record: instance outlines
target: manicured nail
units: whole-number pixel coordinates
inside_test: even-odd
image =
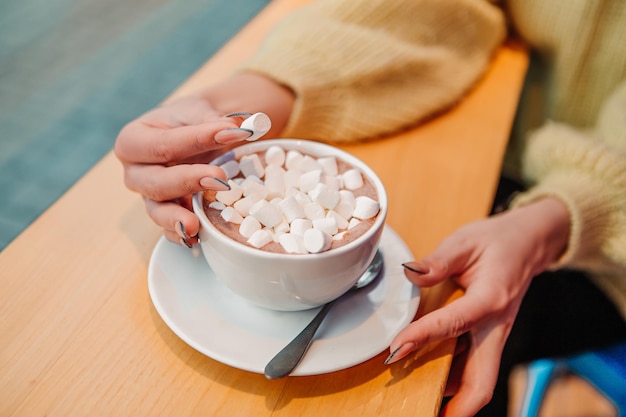
[[[192,245],[188,242],[186,238],[179,238],[181,239],[179,241],[181,245],[186,246],[186,247],[191,249],[192,247]]]
[[[187,234],[184,226],[182,222],[181,221],[177,221],[175,225],[175,230],[178,235],[181,239],[184,239],[186,244],[188,245],[189,244],[185,241],[190,238]]]
[[[396,354],[401,348],[403,346],[399,346],[401,347],[396,348],[386,359],[384,362],[385,365],[389,364]]]
[[[227,191],[231,189],[230,185],[225,181],[219,178],[215,177],[204,177],[200,179],[200,184],[203,188],[218,191]]]
[[[406,269],[412,272],[414,272],[420,274],[426,274],[430,271],[426,271],[407,265],[409,264],[403,263],[402,266]]]
[[[388,365],[400,360],[404,357],[415,348],[415,343],[410,342],[402,345],[394,350],[387,358],[384,363],[384,364]]]
[[[229,128],[221,131],[214,135],[215,141],[221,144],[229,144],[246,140],[252,136],[254,132],[252,130],[241,128]]]
[[[248,117],[252,115],[254,113],[246,112],[236,112],[225,115],[224,117]]]

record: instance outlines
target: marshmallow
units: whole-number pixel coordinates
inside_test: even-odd
[[[254,141],[258,139],[264,135],[270,130],[271,126],[271,120],[266,114],[262,113],[256,113],[244,120],[240,127],[240,128],[245,129],[252,131],[252,135],[245,140],[249,141]]]
[[[284,233],[288,233],[290,230],[290,226],[288,222],[284,219],[283,220],[279,225],[274,226],[274,233],[275,235],[279,235]],[[274,240],[277,241],[277,239]]]
[[[239,233],[246,238],[250,238],[254,232],[261,229],[261,225],[259,221],[255,217],[251,216],[246,216],[243,220],[239,228]]]
[[[230,160],[219,166],[226,174],[228,179],[229,178],[233,178],[237,176],[240,172],[239,163],[235,160]]]
[[[355,198],[355,208],[353,214],[353,216],[359,219],[368,219],[374,217],[379,211],[380,207],[378,202],[366,196],[360,196]]]
[[[325,213],[324,209],[321,205],[317,203],[311,202],[303,207],[304,212],[307,219],[311,220],[323,218],[325,217]]]
[[[243,197],[235,202],[232,206],[241,216],[245,217],[250,214],[250,208],[259,200],[252,197]]]
[[[290,223],[294,220],[298,218],[304,218],[305,215],[303,207],[300,205],[294,196],[292,196],[282,200],[278,204],[286,220]]]
[[[315,171],[322,171],[323,167],[320,165],[316,159],[308,155],[305,155],[299,160],[296,168],[304,172]]]
[[[341,190],[339,191],[340,197],[340,202],[348,205],[353,208],[354,208],[355,204],[355,196],[353,192],[349,190]]]
[[[316,219],[312,221],[313,225],[313,228],[318,229],[330,235],[334,235],[338,232],[338,228],[337,223],[334,217],[327,217],[320,219]]]
[[[243,221],[243,217],[233,208],[229,206],[230,207],[225,207],[220,214],[225,221],[229,222],[239,224]]]
[[[309,229],[305,232],[303,237],[304,245],[306,249],[309,253],[319,253],[330,249],[332,241],[332,236],[322,231],[323,230],[312,228],[314,229]]]
[[[351,219],[355,205],[355,196],[351,191],[347,190],[339,190],[340,198],[338,204],[333,208],[336,212],[346,219]]]
[[[269,203],[280,210],[280,206],[279,205],[280,203],[283,199],[279,197],[275,197],[269,201]]]
[[[314,188],[314,189],[309,192],[309,196],[313,202],[320,204],[323,207],[327,209],[332,209],[336,206],[340,199],[339,191],[331,189],[327,185],[322,183],[318,183]]]
[[[332,217],[334,218],[336,223],[339,230],[346,229],[347,229],[349,222],[348,224],[348,219],[345,218],[335,211],[333,210],[328,210],[326,214],[326,217]]]
[[[327,157],[321,157],[317,159],[318,164],[322,167],[324,174],[330,176],[338,176],[338,167],[337,162],[335,157],[329,156]]]
[[[303,236],[306,230],[307,230],[313,227],[313,224],[311,220],[305,219],[295,219],[290,225],[290,233],[298,235]]]
[[[355,227],[361,223],[361,220],[358,219],[353,217],[349,220],[347,229],[349,230]]]
[[[286,189],[285,184],[285,176],[286,172],[281,166],[275,165],[268,165],[265,169],[265,186],[267,190],[269,198],[276,197],[283,197]]]
[[[359,170],[355,169],[350,169],[343,173],[342,178],[343,184],[346,189],[351,190],[355,190],[363,186],[363,179],[361,174]]]
[[[272,233],[264,229],[261,229],[254,232],[247,241],[248,243],[257,248],[260,248],[273,241]]]
[[[288,170],[297,169],[299,164],[304,157],[299,151],[295,150],[290,150],[286,152],[285,166]]]
[[[258,200],[265,199],[268,195],[268,191],[266,187],[263,182],[259,182],[258,178],[255,176],[251,176],[245,179],[241,186],[243,189],[243,197],[251,197],[258,201]]]
[[[302,171],[295,169],[288,169],[285,173],[284,180],[286,189],[293,188],[298,189],[300,185],[300,179],[303,173]]]
[[[243,188],[233,181],[229,180],[228,182],[231,188],[230,190],[222,191],[218,191],[216,194],[216,200],[226,205],[232,205],[236,201],[242,197],[243,193]]]
[[[253,175],[261,179],[264,175],[264,168],[262,162],[257,154],[250,154],[242,157],[239,162],[239,166],[242,174],[246,177]]]
[[[319,184],[322,178],[322,170],[312,170],[310,171],[305,171],[301,176],[299,182],[299,187],[300,191],[307,193],[313,189],[317,184]]]
[[[265,161],[268,166],[273,165],[282,167],[285,162],[286,154],[283,148],[277,145],[273,145],[268,148],[265,153]]]
[[[209,202],[209,207],[218,210],[222,210],[226,207],[222,202],[218,201],[214,201],[210,203]]]
[[[281,211],[276,207],[265,200],[259,200],[251,206],[249,211],[250,215],[257,219],[262,225],[269,227],[273,227],[279,224],[283,219]]]
[[[342,187],[342,182],[339,176],[333,176],[324,174],[323,177],[323,183],[329,187],[330,188],[339,191]]]
[[[279,242],[283,248],[287,253],[303,254],[308,253],[304,245],[304,240],[303,236],[290,233],[285,233],[279,236]]]
[[[308,195],[298,190],[295,190],[295,192],[290,193],[286,196],[293,196],[299,204],[303,208],[312,202]]]
[[[220,214],[221,216],[225,221],[237,224],[241,224],[243,220],[243,218],[240,213],[236,211],[233,207],[228,206],[223,209]]]

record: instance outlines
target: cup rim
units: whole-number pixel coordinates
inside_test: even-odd
[[[378,194],[377,199],[380,206],[380,210],[374,223],[367,231],[353,241],[334,249],[319,253],[311,254],[276,253],[249,246],[230,238],[217,229],[209,220],[204,211],[203,202],[204,193],[201,191],[194,194],[192,198],[193,211],[199,219],[202,227],[206,229],[208,233],[214,233],[227,245],[238,249],[249,255],[253,255],[265,257],[272,259],[292,259],[296,260],[315,259],[338,256],[353,249],[364,241],[369,239],[381,230],[385,223],[388,209],[388,203],[386,191],[384,185],[378,176],[367,164],[351,154],[339,148],[323,143],[310,140],[290,138],[283,138],[279,139],[266,139],[241,145],[220,155],[208,164],[220,165],[230,160],[236,159],[244,155],[262,151],[273,145],[278,145],[287,150],[295,149],[318,157],[327,156],[335,156],[350,165],[360,169],[373,184]]]

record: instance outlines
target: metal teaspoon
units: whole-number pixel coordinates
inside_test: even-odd
[[[319,327],[335,302],[341,297],[326,303],[312,320],[294,339],[272,358],[265,367],[264,373],[267,379],[277,379],[289,375],[299,363],[307,351]],[[343,295],[346,295],[364,287],[373,282],[383,268],[383,257],[379,248],[376,253],[374,258],[366,270],[361,276],[354,286]]]

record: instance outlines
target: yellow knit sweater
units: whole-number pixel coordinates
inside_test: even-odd
[[[483,74],[495,50],[507,36],[507,31],[514,31],[532,47],[534,56],[505,165],[508,173],[523,179],[531,188],[516,199],[512,205],[522,205],[548,194],[561,198],[569,208],[572,222],[568,251],[555,267],[567,266],[589,270],[597,282],[616,302],[626,318],[626,3],[622,0],[510,0],[497,3],[484,0],[319,0],[287,17],[274,30],[257,53],[242,68],[263,73],[292,88],[297,96],[295,108],[283,135],[335,142],[373,139],[416,124],[453,106]]]

